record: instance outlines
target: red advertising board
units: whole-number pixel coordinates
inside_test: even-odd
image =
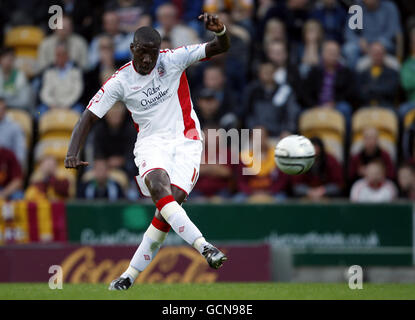
[[[63,281],[67,283],[78,283],[82,282],[91,283],[103,282],[108,283],[119,276],[128,266],[129,262],[137,247],[129,246],[86,246],[63,244],[51,244],[49,245],[24,245],[0,247],[0,282],[47,282],[52,275],[48,273],[51,265],[58,265],[62,267],[63,275]],[[219,248],[227,254],[229,259],[220,270],[210,269],[204,258],[195,250],[189,246],[177,246],[163,247],[149,266],[136,280],[140,283],[163,282],[167,283],[180,282],[234,282],[271,281],[271,260],[270,249],[268,245],[256,245],[254,246],[224,246]]]

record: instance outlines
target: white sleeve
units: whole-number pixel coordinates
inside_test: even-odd
[[[122,86],[119,80],[115,78],[115,74],[112,77],[108,79],[106,83],[102,86],[90,101],[87,107],[90,111],[100,118],[102,118],[115,103],[122,100]]]
[[[184,46],[171,50],[170,51],[170,61],[182,69],[186,69],[187,67],[196,62],[202,60],[206,58],[206,48],[207,42],[202,44],[197,44]]]

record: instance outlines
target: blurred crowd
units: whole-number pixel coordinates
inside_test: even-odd
[[[138,27],[152,25],[162,35],[162,49],[209,41],[214,37],[197,18],[201,12],[216,13],[226,25],[232,45],[227,53],[190,67],[187,72],[195,108],[205,133],[205,146],[216,148],[218,157],[229,154],[235,146],[220,142],[224,131],[215,138],[208,137],[208,129],[239,130],[243,128],[258,129],[261,134],[261,169],[257,175],[243,175],[242,170],[252,168],[254,155],[248,146],[238,146],[240,160],[238,164],[230,163],[202,164],[197,184],[188,201],[276,202],[291,198],[317,200],[344,197],[356,202],[381,202],[415,198],[415,1],[363,0],[110,0],[104,1],[56,0],[5,0],[0,2],[0,171],[0,199],[79,199],[141,200],[133,177],[138,174],[132,152],[137,132],[124,105],[117,102],[103,120],[99,121],[87,139],[82,157],[90,164],[84,171],[64,170],[63,164],[72,128],[90,100],[108,78],[121,66],[131,59],[129,46],[134,32]],[[275,167],[274,150],[277,141],[290,134],[303,134],[310,138],[316,150],[316,162],[308,173],[297,176],[287,176]],[[353,4],[361,5],[363,15],[363,29],[350,29],[349,21],[353,14],[347,10]],[[62,28],[50,29],[51,5],[59,5],[63,11]]]

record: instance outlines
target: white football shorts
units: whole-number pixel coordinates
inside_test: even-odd
[[[146,197],[151,197],[150,193],[145,182],[146,175],[153,170],[158,169],[162,169],[166,171],[170,179],[171,185],[177,187],[182,190],[188,195],[195,185],[198,178],[202,152],[203,148],[202,141],[198,140],[193,140],[185,138],[181,139],[169,139],[157,136],[152,136],[136,142],[134,150],[135,162],[138,168],[139,174],[136,178],[137,185],[141,194]]]

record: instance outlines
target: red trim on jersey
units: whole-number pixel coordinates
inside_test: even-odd
[[[180,82],[179,87],[177,92],[182,112],[184,124],[184,137],[195,140],[200,140],[199,135],[196,129],[195,121],[191,117],[192,104],[191,101],[189,88],[187,78],[184,70],[180,78]]]
[[[150,171],[158,169],[164,170],[167,174],[167,171],[163,168],[159,167],[161,168],[157,167],[157,168],[153,168],[149,169],[146,171],[141,175],[139,175],[143,178],[145,174],[146,174]]]
[[[172,195],[168,195],[158,200],[156,204],[157,209],[161,212],[161,211],[166,204],[167,206],[167,204],[175,201],[174,197]]]
[[[115,72],[120,71],[128,66],[133,62],[131,61],[127,63],[123,66],[119,68],[119,69]]]
[[[151,223],[154,227],[160,231],[167,233],[171,228],[171,226],[167,223],[160,220],[156,217],[154,217]]]
[[[193,184],[194,180],[196,173],[196,168],[194,168],[194,172],[192,176],[191,181]]]
[[[125,68],[129,66],[131,63],[131,61],[127,63],[114,72],[114,74],[113,74],[105,81],[101,87],[102,89],[108,81],[112,78],[116,76],[119,72],[120,71]]]
[[[134,126],[138,134],[139,130],[139,125],[132,119]]]
[[[132,114],[130,111],[130,110],[127,109],[130,114],[132,120],[135,128],[138,134],[139,130],[139,124],[134,121]]]
[[[131,64],[131,61],[127,63],[114,72],[114,74],[113,74],[103,83],[101,87],[98,91],[102,90],[104,95],[105,92],[104,87],[105,85],[109,80],[117,75],[119,71],[120,71],[125,68]],[[93,102],[93,97],[86,108],[89,109],[94,101]],[[95,95],[94,96],[95,98]]]
[[[182,191],[186,194],[187,197],[188,195],[188,193],[182,188],[175,184],[171,183],[171,186],[175,186],[176,187]]]

